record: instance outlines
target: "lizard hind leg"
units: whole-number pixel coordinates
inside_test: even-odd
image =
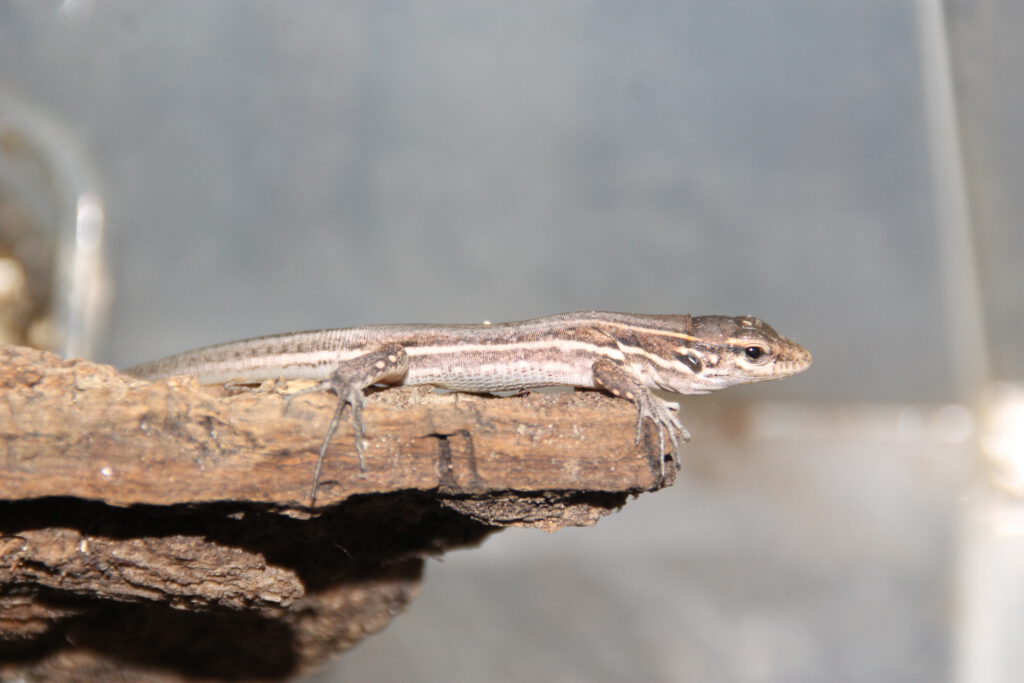
[[[366,474],[363,413],[366,398],[363,390],[377,383],[397,382],[406,374],[408,367],[408,357],[404,349],[396,344],[386,344],[357,357],[338,364],[328,377],[312,387],[296,392],[286,397],[285,410],[293,399],[304,394],[327,390],[333,391],[338,397],[338,403],[320,448],[310,493],[311,506],[315,504],[321,476],[329,445],[339,426],[346,405],[352,405],[352,418],[355,446],[359,464],[360,477]]]

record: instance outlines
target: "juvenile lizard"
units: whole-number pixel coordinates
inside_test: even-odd
[[[364,390],[373,385],[429,385],[468,392],[500,392],[555,385],[596,388],[633,402],[637,408],[636,443],[642,438],[645,421],[651,421],[658,434],[660,452],[664,456],[667,435],[675,454],[680,439],[687,441],[690,435],[676,416],[679,407],[652,394],[651,388],[682,394],[700,394],[734,385],[781,378],[801,372],[811,364],[812,356],[804,347],[777,334],[769,325],[753,317],[627,314],[606,312],[575,312],[511,323],[468,325],[382,325],[273,335],[201,348],[130,368],[125,372],[141,379],[152,380],[181,375],[194,375],[204,384],[307,378],[320,381],[316,386],[292,394],[287,400],[311,391],[332,390],[340,399],[319,453],[310,498],[315,503],[323,462],[346,405],[351,405],[360,472],[365,472],[362,411],[365,403]]]

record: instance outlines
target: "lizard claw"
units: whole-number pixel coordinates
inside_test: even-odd
[[[366,468],[364,453],[365,449],[362,414],[366,399],[362,390],[352,385],[337,381],[333,376],[310,387],[286,395],[283,412],[287,413],[294,399],[306,394],[328,390],[338,395],[337,406],[320,449],[313,479],[310,496],[311,505],[315,505],[323,465],[329,445],[340,424],[346,406],[351,404],[354,435],[360,474],[365,476]]]
[[[641,394],[636,402],[637,408],[637,427],[635,443],[639,445],[644,433],[644,423],[650,420],[658,434],[658,452],[661,456],[661,476],[665,476],[666,432],[672,447],[671,454],[678,463],[679,441],[687,442],[691,438],[689,433],[677,417],[679,409],[678,404],[665,401],[651,394]]]

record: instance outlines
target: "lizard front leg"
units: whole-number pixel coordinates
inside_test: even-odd
[[[624,398],[634,403],[637,409],[637,419],[635,443],[639,444],[643,434],[644,422],[649,419],[657,430],[661,460],[661,476],[665,477],[665,433],[667,432],[673,448],[673,457],[677,458],[680,437],[683,441],[689,441],[690,435],[675,414],[678,408],[656,396],[632,373],[622,364],[609,359],[601,359],[594,362],[592,369],[595,385],[616,397]]]
[[[338,404],[320,449],[310,495],[311,505],[315,504],[322,469],[329,444],[338,427],[346,405],[352,405],[352,420],[360,473],[366,473],[363,438],[364,432],[362,413],[365,402],[364,390],[374,384],[396,382],[404,377],[408,368],[408,357],[403,347],[397,344],[387,344],[352,359],[340,363],[325,380],[312,387],[289,395],[286,400],[286,408],[293,398],[316,391],[330,390],[338,395]]]

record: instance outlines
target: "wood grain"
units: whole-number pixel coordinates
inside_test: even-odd
[[[623,505],[629,495],[663,487],[652,435],[634,446],[635,412],[630,404],[591,391],[501,398],[436,393],[426,389],[391,389],[370,395],[366,411],[368,472],[360,475],[347,421],[332,442],[315,511],[309,508],[309,489],[320,443],[336,404],[334,395],[315,393],[297,398],[285,413],[284,387],[237,393],[199,385],[187,377],[147,384],[122,375],[110,367],[18,347],[0,347],[0,636],[0,677],[27,673],[40,679],[106,680],[130,674],[133,680],[282,679],[306,671],[385,625],[417,594],[424,557],[476,543],[501,526],[531,526],[552,530],[568,525],[589,525]]]

